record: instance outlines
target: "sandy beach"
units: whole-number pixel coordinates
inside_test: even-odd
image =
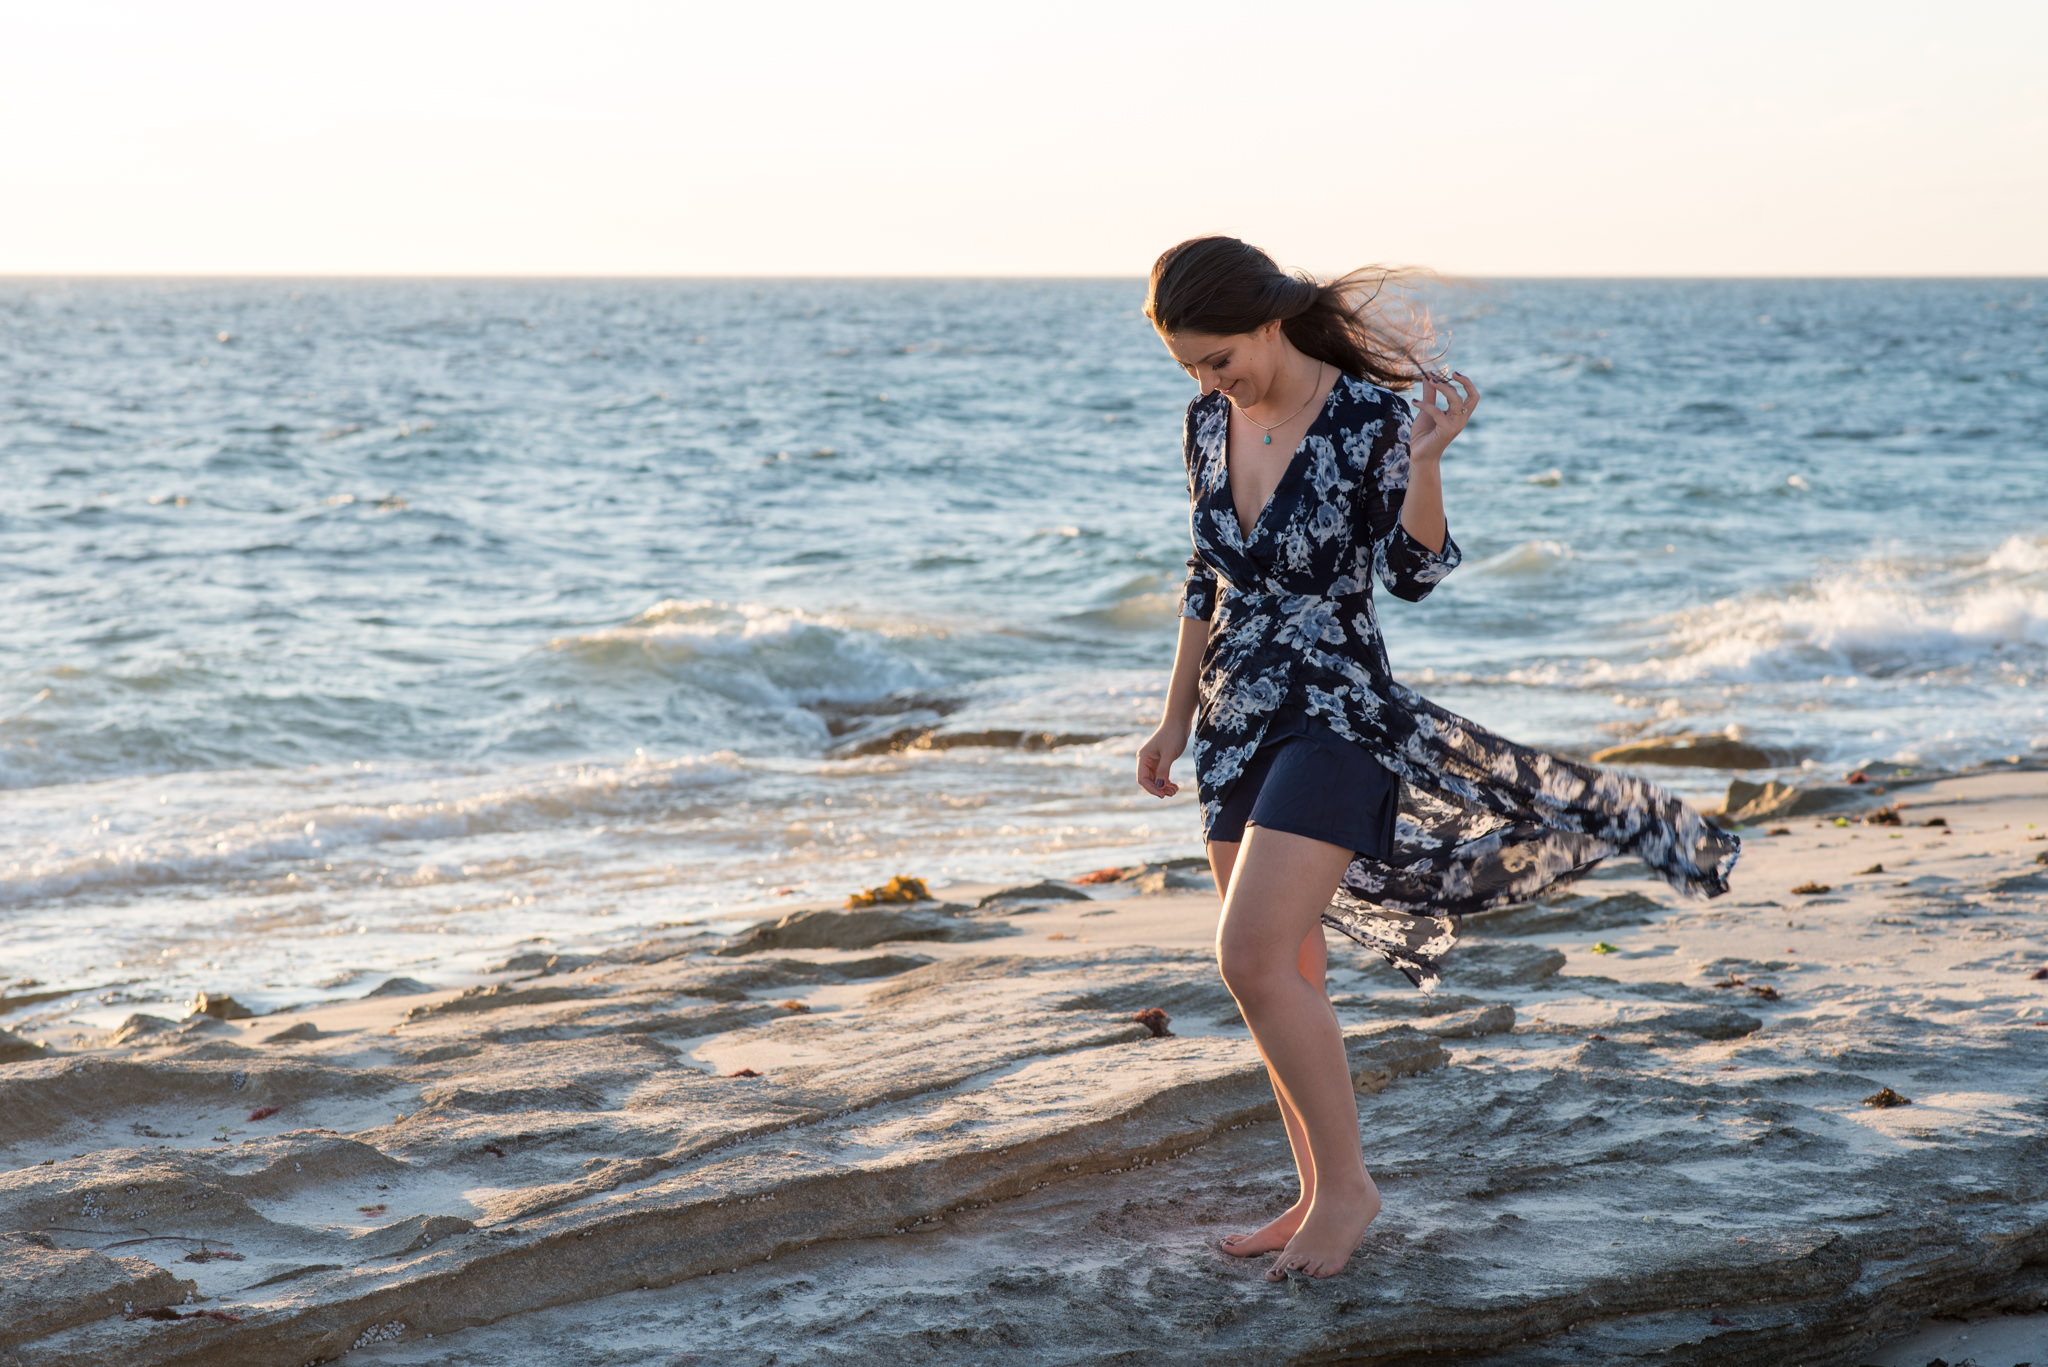
[[[2048,773],[2002,764],[1937,781],[1835,794],[1842,807],[1750,826],[1732,897],[1684,904],[1626,860],[1541,903],[1473,920],[1434,998],[1338,944],[1331,989],[1352,1050],[1366,1148],[1387,1207],[1345,1274],[1275,1286],[1213,1245],[1292,1199],[1286,1144],[1249,1039],[1209,960],[1215,894],[1191,860],[1104,881],[945,891],[946,901],[798,910],[734,938],[678,933],[595,958],[531,952],[471,982],[398,982],[305,1009],[242,1019],[137,1017],[104,1037],[38,1031],[35,1006],[9,999],[0,1082],[0,1361],[38,1364],[595,1361],[614,1363],[1196,1363],[1257,1347],[1272,1362],[1900,1364],[1927,1342],[2041,1342],[2048,1295],[2048,1169],[2041,1142],[2048,1021]],[[1162,1037],[1132,1016],[1152,1007],[1171,1017]]]

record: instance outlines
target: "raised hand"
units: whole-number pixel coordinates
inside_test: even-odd
[[[1427,461],[1439,459],[1450,442],[1461,433],[1480,400],[1480,393],[1471,378],[1459,372],[1423,371],[1423,394],[1419,410],[1411,425],[1409,449],[1412,461]],[[1447,407],[1438,408],[1439,395]]]

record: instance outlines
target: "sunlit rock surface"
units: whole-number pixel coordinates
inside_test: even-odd
[[[609,954],[514,957],[486,982],[332,1003],[285,1018],[169,1023],[0,1065],[0,1348],[1,1363],[498,1363],[1207,1363],[1251,1354],[1266,1362],[1859,1364],[1933,1314],[2048,1303],[2048,980],[2047,896],[2033,862],[2048,810],[2038,774],[1937,784],[1914,802],[1949,819],[1944,831],[1801,823],[1793,835],[1751,838],[1731,899],[1684,905],[1625,865],[1544,904],[1473,922],[1435,998],[1339,951],[1331,991],[1351,1049],[1365,1145],[1387,1208],[1343,1275],[1274,1285],[1214,1242],[1272,1217],[1293,1199],[1291,1166],[1260,1063],[1207,954],[1214,894],[1136,878],[1076,897],[1045,884],[943,916],[1007,934],[834,949],[675,936]],[[1156,1006],[1172,1017],[1164,1038],[1131,1017]],[[1911,1105],[1865,1105],[1887,1087]]]

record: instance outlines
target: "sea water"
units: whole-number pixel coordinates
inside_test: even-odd
[[[104,1025],[137,1008],[169,1015],[192,990],[229,991],[258,1009],[361,991],[382,976],[474,973],[517,947],[598,948],[679,924],[719,927],[907,873],[945,884],[1021,880],[1198,851],[1197,810],[1137,790],[1130,755],[1159,712],[1188,537],[1178,427],[1192,388],[1149,332],[1139,282],[853,282],[9,281],[0,298],[0,992],[94,987],[34,1028]],[[1515,738],[1583,753],[1641,734],[1724,732],[1785,751],[1784,776],[1838,772],[1869,759],[1948,767],[2048,746],[2048,290],[2039,282],[1499,282],[1437,287],[1430,300],[1484,403],[1445,465],[1447,512],[1466,564],[1419,606],[1381,598],[1396,672],[1441,702]],[[1726,773],[1663,769],[1659,778],[1713,801]]]

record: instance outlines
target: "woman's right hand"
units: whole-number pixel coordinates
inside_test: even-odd
[[[1141,788],[1155,796],[1164,799],[1178,794],[1179,786],[1168,778],[1170,766],[1183,752],[1187,743],[1190,729],[1188,724],[1164,721],[1143,744],[1137,754],[1137,780]]]

